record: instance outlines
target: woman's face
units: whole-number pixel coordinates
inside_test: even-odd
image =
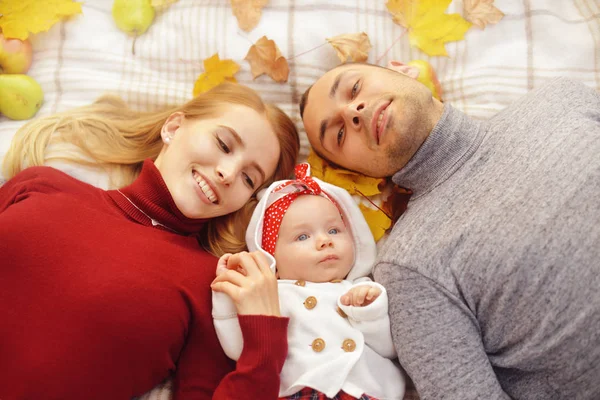
[[[274,174],[280,154],[280,146],[276,135],[265,116],[248,107],[240,105],[228,105],[220,116],[209,119],[196,119],[186,118],[180,113],[172,114],[163,127],[162,135],[165,145],[155,162],[178,208],[186,217],[195,219],[216,217],[228,214],[238,210],[247,202],[256,189]]]

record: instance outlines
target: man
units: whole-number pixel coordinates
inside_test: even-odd
[[[414,190],[408,208],[395,225],[380,254],[373,276],[388,289],[392,332],[401,364],[412,378],[422,399],[600,399],[600,97],[596,90],[562,78],[532,92],[488,121],[476,122],[448,104],[433,99],[428,89],[409,76],[412,70],[396,62],[387,68],[363,64],[345,64],[326,73],[304,94],[300,108],[308,137],[316,152],[337,165],[375,177],[392,176],[394,183]]]

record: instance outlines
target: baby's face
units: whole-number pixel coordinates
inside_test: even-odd
[[[327,282],[337,279],[344,279],[349,272],[354,261],[354,252],[353,241],[349,232],[343,222],[337,207],[330,201],[324,197],[313,195],[302,195],[293,202],[285,214],[280,227],[274,255],[277,265],[278,279],[304,280],[311,282]]]

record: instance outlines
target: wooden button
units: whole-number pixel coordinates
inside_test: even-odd
[[[320,352],[325,348],[325,344],[326,345],[324,340],[320,338],[317,338],[312,342],[311,346],[314,352]]]
[[[310,297],[306,298],[305,302],[303,303],[306,308],[310,310],[316,307],[317,303],[317,299],[313,296],[308,296]]]
[[[347,339],[343,341],[342,348],[345,352],[352,352],[354,351],[356,347],[356,343],[351,339]]]
[[[344,280],[340,279],[336,279],[329,282],[333,283],[340,283]]]
[[[303,280],[299,280],[294,283],[294,284],[298,286],[304,287],[305,285],[305,281]]]
[[[338,306],[336,310],[339,315],[343,318],[347,318],[347,314]]]

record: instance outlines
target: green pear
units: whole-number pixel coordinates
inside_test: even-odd
[[[32,118],[38,111],[43,102],[44,94],[40,85],[34,79],[27,75],[21,74],[2,74],[0,77],[0,113],[13,120],[24,120]]]
[[[155,11],[150,2],[150,0],[114,0],[112,10],[112,14],[118,28],[125,32],[135,36],[138,36],[144,33],[152,23],[155,16]]]

